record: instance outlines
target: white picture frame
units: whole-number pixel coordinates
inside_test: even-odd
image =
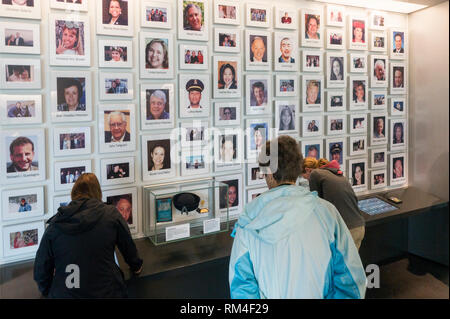
[[[329,26],[340,27],[344,27],[345,25],[345,8],[344,6],[340,6],[327,4],[326,7],[326,24]]]
[[[210,165],[212,162],[212,157],[209,153],[208,149],[197,149],[190,148],[186,149],[181,149],[181,177],[188,176],[199,176],[211,173],[210,172]]]
[[[246,115],[257,115],[266,114],[270,113],[272,104],[272,90],[271,75],[262,75],[246,74]]]
[[[241,10],[240,9],[240,4],[234,1],[226,0],[214,0],[214,23],[217,24],[236,25],[240,25],[241,21],[240,14]]]
[[[207,70],[210,65],[209,60],[208,47],[205,45],[200,45],[196,43],[194,44],[179,44],[179,69],[198,70]],[[195,56],[192,55],[192,52],[195,52]],[[200,54],[200,60],[199,57],[199,52]]]
[[[49,64],[53,66],[91,66],[91,54],[90,45],[91,41],[90,34],[90,26],[89,17],[78,14],[67,15],[59,14],[49,14],[49,50],[50,60]]]
[[[141,31],[139,35],[139,44],[140,52],[139,50],[140,70],[140,78],[149,79],[172,79],[174,76],[175,65],[176,63],[174,59],[174,49],[175,43],[173,39],[173,34],[158,32],[147,32]],[[164,54],[165,50],[167,54]],[[149,58],[151,62],[148,62]]]
[[[352,159],[348,160],[348,174],[350,174],[351,181],[352,187],[355,193],[367,191],[368,187],[368,173],[367,158],[360,158],[358,159]],[[358,166],[359,170],[361,173],[358,172]]]
[[[279,135],[288,135],[293,134],[298,136],[300,130],[299,125],[299,104],[297,100],[276,100],[275,103],[275,111],[274,109],[275,117],[275,127]],[[290,119],[288,123],[288,118]]]
[[[246,159],[254,159],[258,157],[262,147],[265,145],[266,141],[271,140],[274,136],[272,128],[273,128],[272,118],[266,117],[259,118],[246,119],[246,128],[245,132],[246,138]]]
[[[385,30],[386,24],[387,16],[385,12],[375,11],[371,11],[369,14],[369,28],[373,30]]]
[[[349,116],[349,130],[350,134],[363,134],[367,132],[368,124],[368,122],[367,113],[351,113]]]
[[[30,19],[41,20],[41,1],[28,1],[22,5],[17,5],[7,4],[2,2],[0,5],[0,16],[2,17],[13,18]]]
[[[177,174],[178,152],[177,145],[173,137],[167,134],[159,134],[153,135],[141,135],[142,147],[142,180],[145,182],[157,183],[161,181],[161,178],[166,179],[176,178]],[[152,159],[152,152],[154,152],[158,157],[163,156],[162,167],[154,170],[152,169],[155,165]],[[165,153],[158,152],[162,149]]]
[[[392,118],[394,119],[390,119],[390,150],[393,151],[403,150],[406,149],[407,133],[407,123],[406,119],[402,118],[398,119],[396,118]]]
[[[345,30],[342,28],[327,28],[326,31],[326,36],[325,40],[326,44],[326,49],[343,50],[345,49],[346,42],[345,35]]]
[[[225,183],[229,185],[228,190],[228,194],[220,194],[224,187],[216,188],[216,198],[219,200],[216,200],[216,217],[220,217],[221,221],[227,220],[226,211],[227,202],[224,203],[224,199],[229,201],[231,194],[235,195],[231,198],[237,197],[237,204],[235,199],[231,207],[228,207],[228,220],[233,220],[238,218],[241,212],[244,205],[242,175],[243,174],[233,174],[231,175],[219,176],[215,177],[216,181]],[[238,190],[230,190],[231,186],[232,187],[236,188],[237,185]]]
[[[347,35],[348,41],[348,49],[353,50],[367,50],[368,48],[369,37],[368,34],[368,24],[367,17],[363,16],[356,16],[350,15],[352,16],[348,16],[348,37]]]
[[[343,170],[345,170],[346,156],[347,139],[344,137],[340,137],[338,138],[327,138],[325,141],[325,152],[324,157],[329,159],[330,161],[335,160],[338,162],[342,169]]]
[[[371,176],[371,180],[370,189],[373,190],[379,189],[383,188],[387,186],[387,170],[385,169],[379,169],[375,170],[370,170]]]
[[[262,30],[251,30],[245,29],[245,51],[246,71],[270,71],[272,63],[272,43],[271,32],[266,31]]]
[[[387,90],[371,90],[370,93],[370,97],[371,109],[374,110],[387,110],[387,104],[386,104],[388,99],[387,96]]]
[[[338,112],[345,111],[347,106],[346,99],[347,95],[345,91],[346,90],[339,89],[336,90],[330,89],[326,91],[327,101],[327,111],[330,112]]]
[[[247,163],[246,166],[247,186],[256,186],[258,185],[263,186],[261,185],[267,186],[266,181],[264,176],[261,172],[259,167],[259,163],[255,162],[257,163]]]
[[[237,98],[241,97],[241,93],[243,85],[242,80],[241,74],[240,57],[226,56],[213,56],[213,74],[214,78],[213,83],[213,94],[214,98]]]
[[[133,68],[133,59],[134,55],[133,50],[133,44],[132,40],[112,40],[98,39],[98,59],[99,67],[110,68]]]
[[[103,72],[99,72],[99,100],[112,100],[116,101],[127,100],[132,100],[134,97],[134,82],[133,73],[129,72],[117,73]]]
[[[324,153],[323,146],[323,140],[322,138],[318,138],[316,139],[302,139],[300,143],[299,141],[300,147],[300,149],[302,153],[304,158],[308,157],[312,157],[318,160],[324,156],[323,151]]]
[[[96,0],[96,19],[97,23],[96,34],[131,37],[134,33],[134,26],[135,22],[134,15],[134,7],[135,3],[131,0],[120,0],[119,8],[115,7],[112,10],[110,0]],[[118,14],[113,23],[113,17],[111,13]]]
[[[140,108],[141,130],[160,129],[173,128],[175,121],[175,87],[173,83],[159,83],[157,84],[141,84],[140,88]],[[153,107],[154,111],[152,109],[152,103],[154,103]],[[158,119],[154,118],[158,116],[160,117]],[[153,100],[151,99],[154,93]]]
[[[205,117],[209,117],[210,111],[210,100],[211,96],[210,91],[210,74],[201,73],[194,74],[179,74],[179,104],[180,118]],[[195,92],[200,92],[200,99],[198,96]],[[192,105],[191,98],[194,102],[194,108]],[[194,91],[192,95],[190,91]]]
[[[322,48],[324,43],[323,36],[324,38],[323,27],[324,22],[323,19],[323,14],[322,10],[314,9],[301,9],[301,35],[300,33],[301,45],[303,47],[311,47]],[[314,16],[315,17],[316,24],[310,20]]]
[[[274,27],[278,29],[284,29],[297,30],[298,26],[298,16],[297,9],[294,7],[279,7],[275,6],[273,7],[274,17]]]
[[[389,39],[390,44],[389,48],[390,54],[390,58],[396,60],[402,60],[406,59],[406,56],[408,49],[407,33],[405,29],[401,28],[391,28],[389,31],[389,35],[390,35]],[[396,37],[398,34],[401,38],[401,39],[397,37],[397,41],[396,42]],[[399,48],[396,47],[399,46]]]
[[[296,75],[286,75],[276,74],[275,77],[275,96],[278,97],[293,97],[298,96],[299,77]]]
[[[88,11],[88,0],[78,1],[80,2],[74,1],[54,0],[50,0],[50,8],[55,9],[59,9],[69,11],[81,11],[83,12]]]
[[[132,157],[125,157],[103,158],[100,161],[100,182],[102,186],[107,186],[127,184],[131,184],[135,182],[135,163],[133,155]]]
[[[15,23],[10,21],[8,22],[0,22],[0,40],[0,53],[9,53],[32,54],[40,54],[40,24],[33,22],[27,22]]]
[[[388,158],[387,152],[387,148],[372,148],[370,151],[370,158],[371,168],[375,168],[386,167]]]
[[[328,136],[337,135],[343,135],[347,133],[347,117],[348,116],[339,114],[340,115],[328,115],[327,118],[327,134]]]
[[[405,97],[396,96],[389,98],[390,102],[390,114],[393,116],[405,116],[407,108],[407,104],[406,99]]]
[[[246,5],[246,26],[254,27],[267,28],[271,26],[271,18],[272,14],[271,9],[272,9],[269,5],[258,3],[252,3],[248,2]]]
[[[224,128],[220,130],[214,130],[214,171],[217,172],[235,170],[241,169],[244,158],[243,152],[244,152],[242,136],[242,129],[239,127],[230,127],[228,128]]]
[[[211,133],[209,128],[210,126],[208,120],[202,120],[193,119],[180,122],[180,128],[181,146],[186,147],[192,149],[200,149],[209,143]]]
[[[389,186],[399,186],[407,183],[408,169],[408,162],[407,153],[393,153],[389,155],[390,165]],[[402,164],[400,168],[400,163]]]
[[[368,66],[367,54],[363,53],[349,53],[349,72],[352,73],[367,73],[367,64]]]
[[[318,115],[301,116],[302,126],[302,137],[318,137],[323,135],[324,129],[324,120],[322,115],[320,114],[316,114]]]
[[[323,83],[324,81],[324,77],[320,75],[302,75],[302,112],[319,112],[323,111],[324,99],[324,87]],[[316,87],[318,89],[318,93],[317,91]]]
[[[41,89],[41,61],[39,58],[33,59],[2,58],[0,65],[1,70],[3,75],[0,78],[0,89]]]
[[[387,51],[387,44],[388,40],[386,31],[371,31],[370,34],[370,44],[369,49],[370,51],[383,52],[383,53]]]
[[[3,251],[3,257],[12,257],[19,256],[34,255],[38,249],[45,229],[44,221],[38,221],[34,222],[12,225],[6,225],[2,227]],[[17,236],[23,238],[21,240],[13,236]]]
[[[367,153],[367,135],[360,135],[356,136],[350,136],[348,146],[349,156],[353,156],[364,155]]]
[[[348,93],[349,91],[350,110],[364,110],[368,108],[368,94],[369,90],[368,83],[368,76],[362,76],[351,75],[349,78],[349,88]]]
[[[214,122],[215,126],[227,126],[240,125],[241,121],[241,101],[232,101],[228,102],[214,102],[215,118]]]
[[[45,129],[9,129],[4,131],[0,132],[0,146],[3,156],[0,157],[0,184],[12,184],[34,182],[46,180],[46,154]],[[24,154],[27,160],[22,164],[20,160],[14,166],[12,158],[16,156],[21,158]],[[14,143],[13,154],[10,151],[12,143]]]
[[[127,224],[129,228],[131,234],[136,234],[138,231],[139,220],[138,219],[138,205],[139,205],[137,187],[130,187],[126,188],[123,188],[111,190],[103,190],[103,201],[109,205],[114,205],[122,216]],[[128,218],[125,217],[128,213]]]
[[[130,152],[136,150],[136,133],[137,129],[136,127],[135,104],[117,104],[113,105],[98,105],[99,152],[102,153]],[[124,123],[123,118],[127,121]],[[113,125],[111,130],[111,125]]]
[[[217,52],[233,53],[237,53],[241,52],[241,29],[236,29],[226,28],[228,29],[214,27],[214,51]]]
[[[203,41],[208,41],[209,35],[208,27],[210,23],[209,20],[209,5],[210,1],[206,0],[197,0],[193,1],[189,0],[177,0],[178,10],[178,39],[190,40]],[[187,17],[188,13],[186,10],[191,3],[197,5],[194,10],[198,11],[198,7],[201,11],[201,15],[200,20],[197,18],[192,18],[190,23]],[[193,13],[194,7],[189,7],[188,11],[190,9]]]
[[[302,71],[305,72],[322,72],[323,68],[323,52],[318,50],[303,50],[302,53]]]
[[[387,114],[383,112],[384,113],[370,113],[370,145],[373,146],[382,145],[386,145],[388,141],[388,135]]]
[[[91,94],[92,90],[91,71],[52,71],[50,74],[51,101],[50,110],[51,118],[52,122],[72,122],[91,121],[93,109],[92,98]],[[70,105],[74,99],[79,99],[75,110],[70,110]],[[81,95],[79,89],[81,88]]]
[[[2,203],[2,221],[19,220],[24,220],[35,217],[42,216],[45,214],[44,203],[44,186],[39,187],[3,190],[1,193]]]
[[[38,124],[42,123],[43,116],[42,111],[42,95],[20,95],[0,94],[0,124],[5,125]]]
[[[57,157],[62,156],[70,156],[87,155],[92,153],[91,138],[91,126],[81,127],[53,127],[53,156]]]
[[[371,88],[387,88],[388,84],[389,76],[388,59],[388,55],[370,55],[370,84]]]
[[[255,199],[264,192],[269,190],[268,186],[254,189],[247,189],[247,204],[254,200]]]
[[[346,70],[346,57],[344,53],[337,53],[327,52],[326,56],[327,74],[327,88],[344,88],[346,85],[346,81],[347,75]]]
[[[390,85],[389,83],[390,90],[390,94],[406,94],[407,92],[407,81],[408,77],[406,68],[406,63],[402,62],[391,62],[390,65]],[[403,73],[398,73],[401,72]]]
[[[168,2],[156,1],[141,1],[140,5],[141,27],[157,28],[168,29],[172,29],[174,19],[173,8],[172,4]],[[154,11],[155,9],[159,12]]]
[[[59,162],[53,162],[54,172],[54,191],[70,191],[72,188],[78,177],[85,173],[92,173],[92,162],[89,158],[89,160],[82,160]],[[77,176],[77,171],[79,175]]]
[[[299,60],[297,50],[298,52],[298,43],[297,45],[298,33],[278,32],[274,32],[274,71],[298,71]]]

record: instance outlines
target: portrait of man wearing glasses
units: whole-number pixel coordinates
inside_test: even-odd
[[[123,112],[117,111],[114,112],[111,112],[108,116],[107,120],[109,124],[110,131],[105,131],[105,143],[118,142],[130,142],[130,133],[126,131],[127,125],[126,115]]]

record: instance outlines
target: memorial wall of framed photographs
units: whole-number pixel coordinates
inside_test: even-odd
[[[70,200],[70,189],[82,172],[94,172],[99,179],[106,200],[117,207],[127,221],[134,238],[143,237],[144,206],[142,187],[214,176],[220,181],[236,183],[235,202],[240,205],[230,210],[230,219],[238,218],[245,204],[266,190],[265,180],[259,172],[256,159],[262,143],[279,135],[288,135],[297,139],[304,155],[336,159],[358,194],[406,186],[408,161],[408,30],[407,15],[300,0],[284,0],[276,4],[268,0],[78,0],[0,1],[0,147],[2,155],[0,159],[0,264],[33,258],[43,234],[45,222]]]

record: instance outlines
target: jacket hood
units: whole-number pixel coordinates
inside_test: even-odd
[[[325,169],[331,172],[336,175],[343,175],[342,169],[341,171],[340,168],[339,162],[335,161],[337,160],[332,160],[327,164],[323,166],[320,167],[320,169]]]
[[[47,223],[56,227],[64,233],[69,234],[79,234],[91,230],[98,222],[102,217],[104,213],[104,204],[100,201],[96,199],[81,199],[73,201],[67,206],[63,207],[59,207],[56,215],[50,219],[49,219]]]
[[[317,192],[311,192],[303,187],[292,185],[287,186],[280,186],[270,190],[261,195],[245,206],[245,208],[236,225],[253,233],[263,241],[270,243],[274,243],[289,235],[294,231],[298,231],[313,212],[317,196]]]

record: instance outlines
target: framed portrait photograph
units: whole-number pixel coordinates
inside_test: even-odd
[[[171,139],[171,136],[167,134],[159,134],[155,135],[141,135],[142,143],[142,180],[145,182],[160,182],[162,177],[163,179],[176,177],[177,173],[176,165],[177,161],[173,157],[178,155],[178,151],[176,147],[175,140]]]
[[[99,72],[99,100],[132,100],[134,97],[134,88],[133,73],[111,73]]]
[[[246,70],[263,70],[270,71],[272,62],[271,64],[272,59],[271,54],[271,33],[266,31],[249,30],[245,30],[245,41],[246,45],[245,54],[246,66]]]
[[[198,117],[208,117],[210,113],[210,78],[209,74],[179,74],[179,104],[180,116],[181,118]]]
[[[405,153],[394,153],[390,155],[390,186],[399,185],[405,184],[407,180],[407,154]]]
[[[140,62],[140,78],[168,79],[174,77],[175,61],[173,55],[174,46],[173,35],[168,33],[163,33],[159,32],[155,33],[149,32],[140,32],[139,40],[140,42],[140,52],[139,56]]]
[[[214,88],[213,92],[214,98],[232,98],[241,97],[242,82],[241,79],[241,70],[240,63],[241,59],[240,57],[224,56],[214,56],[213,62],[214,76]]]
[[[302,53],[302,71],[305,72],[322,72],[323,67],[322,60],[323,53],[321,51],[315,50],[303,50]]]
[[[215,126],[230,126],[235,125],[239,126],[241,122],[241,104],[240,100],[235,102],[214,102],[215,118]]]
[[[39,216],[43,216],[45,212],[44,207],[44,188],[42,185],[41,187],[14,189],[3,190],[1,193],[2,203],[2,221],[17,220],[21,220]]]
[[[319,112],[323,111],[323,94],[324,96],[323,83],[324,81],[323,76],[315,75],[302,75],[302,112]]]
[[[55,157],[62,156],[69,156],[84,155],[91,154],[92,150],[91,143],[91,126],[85,127],[53,127],[53,154]]]
[[[247,192],[247,203],[249,203],[255,199],[263,193],[269,190],[269,188],[267,187],[262,187],[260,188],[252,189],[248,189]]]
[[[390,100],[390,114],[393,116],[405,116],[406,112],[406,98],[402,97],[391,97]]]
[[[132,36],[134,32],[134,19],[133,15],[134,11],[134,2],[127,0],[96,0],[97,11],[97,15],[96,19],[97,23],[97,34],[120,36]]]
[[[266,183],[264,175],[261,171],[258,163],[257,162],[255,163],[248,163],[246,173],[247,171],[247,185],[249,186],[253,186],[262,185],[266,186]]]
[[[349,53],[349,71],[352,73],[366,73],[367,71],[367,65],[368,63],[367,58],[367,54],[361,53]]]
[[[5,125],[30,124],[37,124],[42,123],[42,95],[18,95],[0,94],[0,124]]]
[[[373,90],[369,92],[371,97],[370,99],[371,103],[371,109],[374,110],[385,110],[387,109],[386,105],[387,101],[387,90]]]
[[[60,9],[68,11],[88,11],[88,0],[50,0],[50,8],[55,9]]]
[[[353,112],[350,116],[349,122],[350,128],[350,134],[365,133],[367,132],[367,126],[368,128],[367,119],[367,113],[361,113],[357,114]]]
[[[339,163],[341,167],[343,167],[345,163],[346,147],[346,140],[343,136],[342,138],[330,138],[326,139],[325,144],[326,142],[326,151],[324,156],[330,160],[330,161],[335,160]]]
[[[212,163],[212,159],[209,153],[208,149],[197,149],[190,148],[186,149],[182,149],[181,154],[181,176],[197,176],[210,173],[210,163]]]
[[[46,150],[45,133],[44,129],[35,129],[31,130],[19,129],[8,129],[0,133],[0,148],[3,155],[0,159],[0,182],[3,184],[11,184],[32,182],[45,180],[46,176]]]
[[[273,136],[272,129],[272,118],[260,118],[256,119],[246,119],[246,141],[247,159],[257,158],[260,152],[261,152],[261,148],[265,145],[266,141],[271,140]]]
[[[304,139],[299,143],[301,144],[300,148],[303,154],[304,158],[308,157],[312,157],[317,159],[318,160],[325,155],[323,155],[323,139]]]
[[[121,105],[118,104],[114,105],[98,105],[99,133],[99,149],[100,153],[120,152],[133,151],[136,149],[136,131],[135,104],[123,104]]]
[[[187,40],[208,41],[209,10],[208,6],[210,1],[204,0],[197,0],[193,1],[189,0],[177,0],[178,8],[178,38],[181,39]]]
[[[388,43],[387,37],[387,33],[384,31],[371,31],[370,34],[370,51],[385,52],[387,51],[387,41]]]
[[[361,158],[359,159],[353,159],[348,161],[349,174],[351,174],[351,181],[352,187],[355,193],[362,192],[367,190],[368,180],[368,176],[367,158]]]
[[[41,62],[39,58],[35,59],[14,59],[2,58],[0,65],[3,74],[0,78],[0,89],[41,89]]]
[[[271,80],[270,75],[252,75],[246,74],[246,115],[262,114],[266,114],[270,113],[271,109],[271,98],[272,100],[271,91]]]
[[[90,28],[88,16],[78,15],[49,14],[49,41],[50,65],[63,66],[90,66],[91,62],[90,43]]]
[[[3,254],[4,257],[11,257],[15,256],[31,254],[35,254],[39,247],[45,228],[44,221],[35,221],[37,222],[26,223],[15,225],[2,226]]]
[[[101,159],[100,164],[100,169],[101,185],[106,186],[124,184],[130,184],[135,182],[135,172],[134,157],[127,157],[119,158],[107,158]]]
[[[70,191],[76,181],[81,175],[85,173],[92,173],[92,164],[91,160],[76,160],[78,161],[58,162],[53,162],[54,172],[54,191]]]
[[[369,173],[371,173],[371,180],[370,189],[373,190],[383,188],[387,186],[387,170],[385,169],[376,169],[378,170],[373,170]]]
[[[34,19],[41,20],[41,1],[37,0],[1,0],[0,7],[0,16],[4,17],[13,18],[30,19]]]
[[[328,115],[327,118],[327,135],[341,135],[346,134],[347,130],[346,129],[347,116],[345,115]]]
[[[406,69],[406,64],[403,62],[391,62],[390,65],[390,94],[406,94],[407,92],[406,88],[407,84],[406,82],[407,78]]]
[[[371,11],[369,15],[369,28],[373,30],[385,30],[386,24],[386,13],[377,11]]]
[[[159,1],[141,1],[140,6],[141,26],[144,27],[155,28],[172,29],[174,18],[174,16],[172,12],[173,8],[171,3],[167,2]]]
[[[206,46],[195,44],[179,44],[179,69],[187,69],[194,70],[192,69],[203,70],[207,70],[210,66],[209,62],[208,47]]]
[[[210,138],[209,123],[207,120],[202,121],[192,119],[194,120],[180,122],[180,126],[181,146],[196,149],[200,149],[209,142]]]
[[[353,50],[368,50],[368,32],[367,28],[368,24],[367,22],[367,18],[362,16],[361,17],[357,16],[349,16],[348,21],[349,19],[348,32],[348,43],[349,41],[348,49]]]
[[[103,191],[103,200],[106,204],[115,206],[126,222],[127,223],[131,233],[133,234],[137,233],[138,229],[138,196],[136,187],[131,187],[127,188],[123,188],[111,190],[107,190]]]
[[[219,24],[240,25],[240,4],[235,1],[225,0],[214,0],[214,24]]]
[[[241,52],[241,45],[240,38],[241,30],[237,29],[230,29],[214,28],[214,51],[218,52],[222,52],[237,53]]]
[[[393,59],[398,59],[402,60],[406,58],[407,44],[407,37],[406,32],[404,29],[398,28],[394,28],[390,29],[390,58]]]
[[[227,128],[219,130],[214,131],[214,168],[215,172],[241,169],[241,166],[244,161],[243,150],[242,130],[239,128],[233,127],[235,128]]]
[[[301,120],[302,122],[302,137],[315,137],[322,136],[324,131],[323,129],[324,125],[323,115],[312,115],[310,116],[303,116]]]
[[[344,53],[332,53],[328,52],[326,55],[327,65],[327,88],[344,88],[346,85],[346,61]]]
[[[40,54],[40,24],[31,22],[23,22],[19,23],[9,22],[0,22],[0,40],[0,53],[9,53],[32,54]]]
[[[391,119],[390,122],[390,147],[391,151],[393,151],[406,148],[406,134],[407,130],[406,123],[406,119]]]
[[[353,75],[349,77],[349,88],[350,110],[359,110],[368,108],[368,76],[353,76]]]
[[[215,179],[228,185],[228,193],[225,192],[226,188],[222,187],[220,188],[216,188],[216,198],[220,200],[216,200],[216,212],[219,212],[220,219],[222,220],[227,218],[226,213],[226,209],[228,206],[228,218],[231,220],[237,219],[244,205],[243,190],[242,178],[242,174],[232,174],[234,175],[217,176]]]
[[[326,92],[327,98],[327,111],[330,112],[345,111],[347,106],[346,101],[346,94],[344,90],[329,90]]]
[[[163,84],[141,84],[141,103],[140,107],[141,115],[141,130],[173,128],[175,121],[175,108],[174,83],[165,83]]]
[[[316,47],[320,48],[323,47],[323,36],[324,36],[322,28],[323,21],[322,20],[322,10],[305,9],[301,9],[301,26],[300,30],[302,30],[301,35],[301,46],[306,47]]]
[[[246,26],[258,27],[267,28],[271,26],[271,20],[270,22],[271,12],[271,7],[267,5],[259,3],[246,3]]]
[[[92,108],[93,110],[91,91],[92,93],[92,88],[91,75],[90,71],[55,71],[50,73],[51,93],[51,100],[50,110],[52,122],[69,122],[92,121]]]
[[[370,72],[371,73],[370,80],[370,84],[371,88],[376,88],[380,87],[387,88],[388,84],[388,57],[385,55],[370,55],[370,67],[371,65]]]
[[[99,63],[99,67],[116,68],[133,68],[133,49],[132,40],[102,40],[104,39],[98,41],[98,50],[99,54],[98,58]]]
[[[385,148],[372,148],[370,151],[371,168],[375,168],[384,167],[386,166],[387,154],[387,149]]]
[[[367,136],[363,135],[365,136],[350,136],[349,139],[349,156],[365,155],[367,152]]]
[[[341,6],[331,5],[327,5],[326,8],[326,23],[328,26],[343,27],[345,26],[345,7]]]
[[[371,115],[370,113],[371,123],[371,130],[370,128],[371,136],[371,146],[378,145],[383,145],[387,144],[387,117],[386,113],[372,113]]]
[[[274,32],[274,69],[277,71],[298,71],[298,57],[297,50],[298,46],[297,41],[298,35],[295,33],[278,32]]]
[[[329,49],[334,49],[341,50],[345,49],[345,33],[344,29],[340,28],[327,28],[326,31],[326,48]]]
[[[275,75],[275,96],[280,97],[293,97],[298,95],[298,83],[299,79],[297,75],[277,75],[279,74]]]
[[[292,134],[293,133],[298,135],[299,131],[299,106],[297,100],[276,100],[275,103],[275,127],[278,131],[278,135]]]
[[[298,27],[298,23],[297,19],[298,19],[297,9],[293,7],[279,7],[275,6],[273,9],[274,13],[275,28],[280,29],[287,29],[296,30]]]

